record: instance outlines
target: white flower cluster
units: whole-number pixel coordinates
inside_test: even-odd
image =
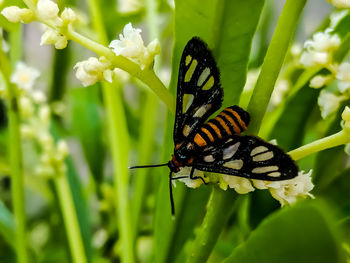
[[[281,206],[294,203],[299,199],[305,198],[308,196],[313,197],[313,195],[309,192],[315,187],[311,181],[311,170],[307,173],[299,172],[298,176],[290,180],[278,181],[273,181],[251,180],[245,178],[222,174],[210,174],[206,177],[202,171],[194,170],[194,177],[201,177],[208,183],[216,183],[224,190],[231,188],[235,190],[239,194],[245,194],[253,191],[256,189],[268,189],[273,197],[280,202]],[[203,181],[199,179],[194,180],[189,178],[191,167],[183,167],[174,177],[188,176],[188,178],[179,179],[179,181],[184,182],[188,188],[196,188],[202,185]]]
[[[333,53],[339,46],[341,42],[339,36],[335,34],[331,34],[331,30],[327,30],[323,32],[318,32],[314,34],[312,40],[307,40],[304,45],[305,51],[301,54],[300,63],[305,66],[308,67],[319,65],[326,66],[330,65],[332,63]]]
[[[113,79],[117,78],[123,81],[127,80],[129,76],[126,72],[118,68],[113,68],[111,63],[104,57],[100,57],[98,60],[96,57],[91,57],[84,61],[79,62],[73,67],[76,71],[76,77],[81,81],[84,86],[92,85],[101,80],[105,80],[112,83]]]
[[[115,54],[124,56],[139,64],[142,70],[148,68],[154,60],[154,58],[160,51],[160,46],[157,39],[153,41],[145,48],[144,43],[140,34],[141,30],[133,28],[131,23],[129,23],[124,27],[123,34],[120,35],[120,40],[113,40],[109,46]],[[84,86],[92,85],[98,81],[105,80],[111,83],[115,78],[125,82],[128,78],[128,74],[124,71],[118,68],[116,68],[104,57],[97,58],[95,57],[90,57],[89,59],[77,63],[74,67],[76,70],[76,77],[81,81]]]
[[[53,44],[56,49],[62,49],[66,47],[68,43],[68,38],[60,32],[66,29],[68,25],[72,25],[77,19],[76,13],[70,8],[65,8],[59,17],[59,10],[58,5],[54,2],[50,0],[38,0],[36,6],[36,14],[31,9],[23,8],[22,9],[17,6],[10,6],[3,9],[1,13],[4,16],[11,22],[18,23],[16,22],[28,23],[33,22],[35,18],[42,21],[48,22],[54,29],[50,27],[45,26],[45,31],[41,38],[41,45]]]
[[[46,95],[41,91],[33,89],[36,80],[41,73],[36,69],[29,67],[22,62],[18,62],[14,72],[10,78],[11,82],[17,85],[19,91],[18,94],[19,107],[21,119],[21,130],[22,138],[31,140],[39,144],[40,154],[40,162],[36,167],[36,173],[42,175],[49,176],[53,176],[57,174],[63,174],[66,170],[64,160],[68,154],[68,147],[65,141],[61,140],[56,143],[50,132],[50,126],[51,112],[50,108],[46,102]],[[3,96],[7,95],[2,91]]]
[[[350,63],[346,62],[341,63],[340,65],[335,62],[333,58],[342,40],[334,33],[334,29],[345,16],[349,14],[349,10],[341,10],[343,11],[333,13],[330,18],[330,27],[323,32],[314,33],[313,39],[305,42],[305,49],[300,58],[300,63],[307,67],[321,66],[329,70],[330,73],[326,75],[315,75],[310,82],[310,87],[315,88],[322,88],[336,81],[337,89],[325,89],[321,91],[318,100],[318,104],[320,108],[322,118],[325,118],[336,112],[340,105],[340,103],[350,97]],[[330,1],[333,2],[345,2],[345,1]]]
[[[133,28],[131,23],[128,23],[123,30],[123,34],[120,33],[119,40],[113,40],[109,46],[114,52],[117,56],[122,55],[129,58],[140,65],[142,70],[149,67],[154,60],[155,55],[160,54],[160,45],[157,39],[154,40],[145,48],[143,40],[140,34],[142,29]]]

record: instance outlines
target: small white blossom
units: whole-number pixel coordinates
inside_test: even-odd
[[[187,187],[193,188],[197,188],[204,183],[203,182],[201,179],[196,179],[194,180],[189,178],[192,167],[182,167],[179,172],[174,175],[174,177],[187,176],[189,177],[180,179],[178,180],[186,184]],[[196,177],[201,177],[205,179],[203,180],[206,180],[202,171],[195,169],[193,176]],[[175,182],[174,180],[173,182]]]
[[[269,189],[272,196],[281,203],[282,206],[289,204],[295,203],[298,199],[307,197],[308,196],[313,197],[313,195],[309,192],[315,187],[311,181],[311,177],[312,169],[307,173],[302,172],[304,171],[299,172],[298,176],[290,180],[280,181],[272,187],[271,183],[269,186]]]
[[[30,94],[35,103],[45,103],[47,99],[46,96],[43,91],[37,90],[35,90]]]
[[[57,20],[58,18],[58,14],[59,10],[58,5],[54,2],[50,0],[38,0],[37,5],[37,12],[40,17],[44,19],[53,20]]]
[[[34,112],[35,111],[34,106],[32,102],[28,97],[22,96],[19,99],[19,104],[20,114],[22,118],[30,118],[33,116]]]
[[[311,79],[310,83],[310,87],[315,88],[320,88],[328,84],[332,80],[332,76],[330,75],[325,75],[327,76],[321,75],[317,75]]]
[[[131,23],[128,23],[123,30],[123,34],[120,33],[119,40],[113,40],[109,46],[117,56],[122,55],[131,59],[140,65],[142,70],[147,67],[153,62],[154,58],[160,51],[160,45],[158,40],[154,40],[145,48],[143,40],[140,34],[142,29],[137,29],[133,28]]]
[[[139,11],[142,7],[142,5],[140,1],[138,0],[118,0],[118,6],[117,4],[118,12],[125,14],[134,13],[135,13]]]
[[[100,60],[95,57],[91,57],[87,60],[83,61],[77,63],[74,67],[76,71],[76,76],[82,83],[85,86],[93,85],[95,83],[100,80],[105,79],[110,82],[112,81],[112,73],[109,68],[111,66],[110,62],[103,57],[100,58]],[[108,71],[105,73],[103,72]]]
[[[314,34],[312,40],[305,41],[304,47],[305,49],[300,58],[300,63],[305,66],[326,65],[331,63],[332,56],[332,52],[337,49],[341,42],[339,36],[335,34],[331,35],[327,30],[324,32],[319,32]]]
[[[75,22],[77,20],[77,16],[75,12],[70,8],[65,8],[61,14],[61,18],[64,24],[67,24]]]
[[[342,118],[342,127],[348,131],[350,131],[350,108],[347,106],[346,106],[341,116]]]
[[[335,7],[340,8],[350,8],[350,1],[348,0],[328,0],[328,2],[335,6]]]
[[[39,112],[39,118],[41,122],[44,126],[48,126],[50,121],[51,113],[50,107],[48,105],[44,105],[40,107]]]
[[[56,161],[61,162],[68,156],[69,152],[68,146],[66,142],[66,141],[61,139],[61,140],[58,141],[57,146],[55,158]]]
[[[339,80],[338,85],[338,89],[343,93],[349,89],[350,87],[350,63],[344,62],[338,68],[337,75],[336,73],[336,78]]]
[[[245,178],[223,174],[222,177],[223,181],[225,181],[228,185],[229,187],[234,189],[237,193],[241,194],[245,194],[249,192],[253,191],[256,189],[252,186],[251,181]]]
[[[67,46],[68,42],[67,37],[58,33],[57,31],[50,28],[47,28],[43,34],[41,38],[40,46],[41,45],[47,45],[54,44],[56,49],[63,49]]]
[[[130,74],[127,72],[121,69],[117,68],[116,67],[113,71],[115,78],[119,80],[121,82],[127,82],[130,78]]]
[[[2,10],[1,13],[6,19],[13,23],[17,23],[20,22],[25,23],[29,23],[33,21],[34,19],[34,12],[29,9],[24,8],[22,9],[17,6],[9,6],[11,7],[7,7]]]
[[[23,89],[29,91],[33,86],[36,79],[40,76],[40,72],[36,69],[28,66],[22,62],[18,62],[16,65],[15,71],[14,72],[11,76],[10,81],[18,86],[19,89]]]
[[[292,45],[291,50],[292,51],[290,51],[293,56],[295,56],[295,57],[300,55],[302,51],[302,46],[300,44],[296,43]]]
[[[321,114],[322,118],[325,118],[336,111],[338,108],[341,102],[347,98],[344,96],[337,96],[336,94],[329,92],[325,90],[322,90],[318,98],[318,104],[321,110]]]
[[[274,106],[275,106],[279,105],[282,101],[284,97],[286,92],[288,91],[290,86],[288,80],[282,79],[277,82],[275,87],[271,96],[270,103]]]

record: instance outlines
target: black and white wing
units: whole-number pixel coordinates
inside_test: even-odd
[[[236,176],[253,179],[272,181],[277,181],[291,179],[298,175],[298,168],[297,166],[288,154],[278,147],[267,142],[259,138],[252,136],[240,136],[234,135],[224,143],[216,146],[209,147],[200,153],[195,158],[193,165],[194,168],[199,170]]]
[[[184,49],[180,63],[177,92],[176,113],[173,137],[175,144],[191,139],[197,129],[209,116],[220,108],[222,103],[223,92],[220,85],[220,75],[214,59],[206,44],[197,37],[193,37],[187,44]]]

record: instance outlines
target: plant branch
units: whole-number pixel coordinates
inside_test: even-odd
[[[298,160],[316,152],[317,152],[330,148],[345,144],[350,143],[350,135],[348,131],[342,130],[341,131],[337,133],[318,140],[308,144],[302,146],[296,149],[289,152],[288,153],[294,160]]]
[[[276,29],[269,46],[263,63],[261,68],[261,72],[259,76],[250,101],[248,107],[248,111],[252,117],[250,125],[249,132],[255,134],[259,133],[260,126],[265,113],[277,78],[281,68],[290,43],[294,35],[300,15],[307,0],[287,0],[285,4],[278,22]]]

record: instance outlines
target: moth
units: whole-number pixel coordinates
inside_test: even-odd
[[[223,98],[223,90],[220,83],[220,74],[213,56],[205,43],[199,37],[193,37],[185,46],[180,62],[177,89],[175,122],[173,134],[174,146],[174,152],[170,161],[164,164],[140,166],[134,166],[129,168],[138,168],[168,166],[170,170],[169,177],[170,200],[173,216],[175,212],[172,190],[172,181],[188,176],[172,177],[173,173],[179,172],[181,167],[191,167],[189,178],[195,180],[201,180],[206,183],[203,178],[194,176],[195,169],[203,171],[242,177],[250,179],[273,181],[292,179],[298,175],[298,168],[294,161],[280,148],[255,136],[245,135],[239,135],[248,128],[250,117],[249,113],[238,106],[231,106],[226,108],[215,117],[207,121],[209,117],[221,107]]]

